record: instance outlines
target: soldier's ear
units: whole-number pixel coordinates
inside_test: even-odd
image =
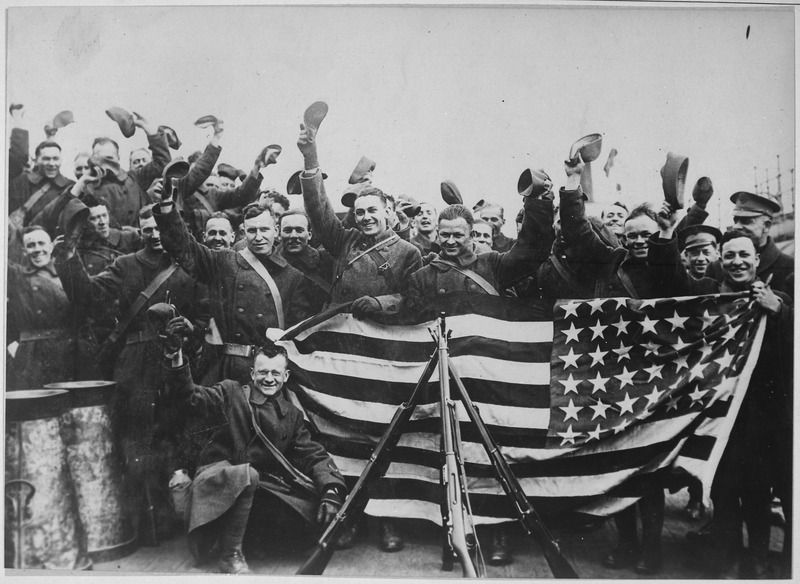
[[[284,384],[287,380],[288,381],[290,374],[290,370],[288,369],[286,369],[284,373]]]

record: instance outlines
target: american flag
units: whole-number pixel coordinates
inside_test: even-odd
[[[613,298],[558,302],[552,318],[523,300],[461,294],[441,298],[411,321],[380,324],[358,320],[341,311],[320,315],[288,331],[283,341],[293,364],[296,398],[350,484],[356,480],[399,404],[406,401],[436,346],[429,332],[439,311],[445,311],[452,334],[449,345],[451,360],[527,496],[540,513],[571,510],[608,515],[634,502],[641,478],[663,469],[679,467],[699,477],[708,488],[758,355],[763,327],[746,298],[723,295],[652,300]],[[418,406],[397,448],[392,453],[392,463],[383,481],[391,483],[393,496],[376,495],[366,509],[372,515],[426,518],[440,523],[438,377],[434,372],[427,399]],[[469,493],[478,523],[491,523],[515,517],[464,409],[458,410]]]

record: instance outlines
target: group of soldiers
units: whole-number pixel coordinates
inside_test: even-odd
[[[217,544],[222,572],[248,571],[242,548],[258,485],[318,527],[330,521],[347,495],[344,479],[285,394],[289,361],[268,330],[284,330],[328,307],[346,304],[357,319],[419,311],[437,297],[455,293],[512,296],[551,311],[558,298],[632,297],[649,298],[749,290],[768,318],[763,349],[712,490],[715,518],[691,537],[709,550],[709,573],[722,574],[741,557],[743,521],[747,526],[749,549],[741,573],[766,576],[771,504],[777,496],[787,520],[784,556],[789,560],[791,504],[791,363],[794,260],[778,250],[769,232],[780,206],[770,199],[746,192],[733,193],[733,227],[725,233],[704,224],[713,187],[703,178],[692,192],[693,203],[679,224],[676,201],[629,209],[622,202],[609,205],[599,217],[588,216],[580,178],[586,165],[579,154],[565,162],[566,183],[556,194],[545,170],[527,170],[519,182],[524,205],[517,216],[517,238],[504,236],[504,208],[483,200],[470,209],[450,180],[442,183],[443,208],[405,196],[393,197],[373,185],[371,160],[361,159],[341,200],[349,212],[338,216],[326,191],[317,148],[320,116],[306,114],[297,142],[305,166],[287,184],[287,194],[302,194],[303,209],[292,209],[287,195],[261,188],[262,176],[277,157],[275,146],[261,149],[249,174],[219,161],[224,122],[210,115],[206,121],[213,130],[209,145],[186,160],[170,158],[177,139],[174,131],[133,113],[128,129],[146,133],[149,149],[131,152],[129,170],[122,169],[117,142],[104,136],[95,139],[90,151],[75,158],[75,182],[61,174],[61,146],[50,137],[37,146],[29,167],[26,132],[13,127],[9,157],[9,234],[7,356],[7,389],[37,388],[54,381],[106,378],[118,382],[111,415],[140,529],[167,538],[178,526],[166,486],[173,471],[186,467],[195,476],[187,522],[194,551],[203,556]],[[606,566],[656,574],[662,567],[660,538],[664,511],[664,484],[652,484],[638,504],[643,536],[638,538],[635,506],[616,515],[620,541],[604,560]],[[512,561],[506,524],[490,528],[489,562],[501,565]],[[389,552],[403,549],[402,522],[385,518],[378,523],[380,547]],[[314,497],[273,483],[296,468],[313,480]],[[352,546],[358,527],[340,535],[338,546]],[[155,307],[170,306],[166,322]],[[690,502],[696,511],[703,508],[696,496]]]

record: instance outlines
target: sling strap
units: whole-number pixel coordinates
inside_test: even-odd
[[[46,183],[46,184],[33,193],[24,204],[9,215],[9,224],[12,231],[21,231],[25,225],[25,221],[31,210],[38,202],[50,189],[50,183]]]
[[[463,268],[452,262],[445,260],[440,257],[437,257],[431,262],[435,264],[445,265],[457,271],[466,276],[477,284],[486,292],[491,295],[499,296],[498,292],[488,281],[471,269]]]
[[[118,341],[148,301],[153,295],[179,267],[173,263],[158,274],[143,291],[141,291],[123,318],[117,324],[115,328],[99,348],[98,355],[105,349]]]
[[[215,211],[214,209],[204,195],[196,191],[191,195],[200,203],[209,214],[213,214]]]
[[[310,272],[303,272],[303,276],[315,284],[323,290],[326,294],[330,295],[332,284],[317,274]]]
[[[579,283],[562,262],[555,251],[551,256],[553,266],[561,277],[565,280],[571,290],[578,291],[587,298],[592,296],[592,294],[589,290],[589,288]]]
[[[246,400],[251,417],[251,422],[258,437],[267,449],[274,457],[289,475],[294,484],[304,490],[316,497],[320,495],[311,479],[294,467],[291,463],[277,447],[268,439],[259,426],[254,411],[250,402],[250,388],[248,384],[243,387]]]
[[[617,270],[617,274],[623,286],[632,298],[639,299],[640,296],[637,292],[630,278],[621,266]]]
[[[339,282],[345,270],[365,256],[370,256],[376,264],[379,272],[383,275],[392,290],[391,284],[393,280],[391,270],[391,266],[385,258],[377,251],[400,237],[395,232],[391,236],[374,244],[374,245],[357,255],[346,263],[336,276],[332,285],[331,289]]]
[[[249,248],[245,247],[239,253],[265,282],[270,290],[276,310],[278,323],[280,329],[285,329],[285,325],[282,300],[277,285],[272,277],[269,273],[264,265],[252,252]]]

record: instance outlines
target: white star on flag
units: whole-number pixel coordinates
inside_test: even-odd
[[[573,301],[569,302],[569,303],[561,305],[565,312],[565,318],[571,315],[577,317],[577,310],[580,304]]]
[[[592,340],[598,337],[602,338],[603,331],[607,328],[607,325],[601,325],[600,320],[593,326],[589,327],[593,332]]]
[[[597,424],[596,428],[587,432],[588,437],[586,441],[594,439],[598,440],[600,439],[600,435],[601,433],[607,431],[602,429],[600,424]]]
[[[593,385],[592,394],[601,391],[606,392],[606,388],[605,385],[609,378],[605,378],[601,376],[600,372],[598,370],[597,375],[594,379],[588,379],[587,381]]]
[[[579,342],[579,334],[584,330],[575,327],[574,323],[572,323],[569,329],[564,330],[564,334],[565,334],[567,338],[566,343],[573,342]]]
[[[602,313],[602,306],[606,300],[603,298],[590,300],[589,299],[588,303],[592,308],[590,315],[598,311]]]
[[[699,401],[707,392],[708,394],[708,390],[700,390],[699,386],[697,386],[693,392],[689,394],[689,397],[691,397],[692,401],[695,402]]]
[[[612,404],[606,404],[599,399],[597,403],[589,406],[595,412],[591,419],[593,420],[598,417],[606,418],[606,410],[610,408]]]
[[[618,354],[617,362],[621,362],[624,358],[630,360],[629,353],[633,346],[628,346],[620,342],[620,347],[612,350],[614,352]]]
[[[558,432],[557,434],[563,438],[563,440],[561,444],[562,446],[568,443],[575,444],[575,438],[580,436],[580,433],[573,432],[571,424],[569,426],[566,432]]]
[[[571,398],[567,406],[563,406],[559,407],[566,413],[564,420],[565,422],[570,418],[578,420],[578,413],[584,406],[576,406]]]
[[[665,392],[664,390],[658,390],[657,387],[654,387],[651,393],[645,396],[648,401],[648,407],[654,407],[660,398]]]
[[[617,403],[620,407],[620,415],[626,412],[633,413],[633,404],[640,398],[632,398],[629,393],[626,392],[625,398]]]
[[[619,320],[611,325],[618,329],[617,335],[620,336],[627,333],[627,328],[631,321],[625,320],[621,315]]]
[[[594,352],[587,353],[592,357],[592,362],[591,366],[598,364],[602,364],[604,356],[608,354],[608,351],[601,351],[599,345]]]
[[[685,323],[690,317],[682,317],[678,315],[676,310],[673,317],[664,319],[672,325],[672,330],[674,331],[679,328],[686,330]]]
[[[569,366],[577,368],[577,360],[583,355],[579,354],[575,354],[573,349],[571,349],[567,355],[563,355],[559,356],[564,362],[565,368]]]
[[[643,370],[649,373],[650,377],[649,376],[648,382],[653,380],[656,377],[663,379],[661,371],[665,365],[654,365]]]
[[[620,380],[620,389],[624,388],[627,385],[633,385],[633,381],[632,379],[636,372],[637,371],[628,371],[627,367],[623,367],[623,371],[619,374],[613,376]]]
[[[579,393],[577,387],[580,384],[581,380],[574,380],[572,372],[566,380],[562,379],[559,379],[558,382],[564,385],[565,389],[563,390],[565,395],[571,392],[578,394]]]
[[[645,316],[643,320],[638,322],[642,328],[642,332],[651,332],[656,335],[656,331],[655,327],[659,320],[654,320],[649,318],[649,316]]]

